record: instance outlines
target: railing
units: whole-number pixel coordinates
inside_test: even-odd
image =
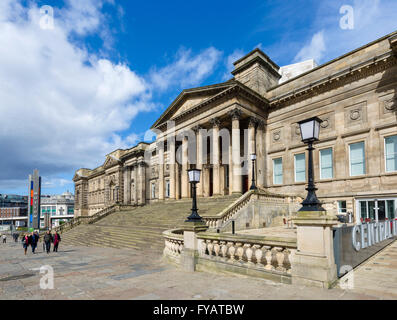
[[[218,262],[246,267],[283,275],[291,275],[291,256],[295,253],[297,246],[296,239],[272,237],[265,237],[241,235],[231,235],[205,232],[197,235],[199,242],[199,252],[200,258],[208,259]]]
[[[173,230],[168,230],[163,232],[163,236],[165,241],[165,247],[163,252],[164,256],[169,258],[175,262],[179,263],[180,261],[180,256],[183,250],[184,242],[183,234],[183,230],[179,229],[171,229]]]
[[[126,210],[124,209],[129,209],[133,206],[132,205],[120,204],[114,204],[101,210],[95,213],[94,215],[90,216],[82,216],[76,217],[61,225],[56,227],[52,228],[52,231],[57,231],[61,233],[65,232],[81,224],[92,224],[117,211]]]
[[[271,193],[259,188],[255,190],[250,190],[244,194],[220,213],[216,215],[209,216],[203,215],[203,219],[208,227],[213,229],[222,227],[236,215],[240,210],[246,206],[253,197],[262,200],[279,203],[289,203],[288,198],[292,198],[289,196]]]

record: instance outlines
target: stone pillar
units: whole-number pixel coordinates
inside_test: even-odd
[[[220,122],[218,118],[212,118],[210,121],[213,127],[212,132],[212,153],[213,175],[213,195],[220,195],[220,167],[219,146],[219,128]]]
[[[250,188],[252,181],[252,166],[251,155],[252,153],[256,153],[255,146],[255,135],[257,119],[255,117],[251,117],[249,122],[248,131],[248,151],[247,158],[248,178],[248,185]]]
[[[228,164],[229,172],[228,171],[229,183],[228,189],[229,191],[229,195],[231,195],[233,190],[233,164],[232,157],[233,159],[232,144],[232,138],[230,135],[229,148],[229,160]]]
[[[126,166],[124,169],[124,174],[123,180],[124,178],[124,186],[123,203],[126,204],[130,204],[131,202],[131,170],[129,166]]]
[[[242,194],[242,187],[241,166],[240,143],[240,126],[239,121],[242,113],[240,109],[236,108],[230,112],[232,119],[232,160],[230,165],[232,166],[232,173],[230,177],[232,181],[232,192]]]
[[[327,215],[326,211],[299,211],[297,218],[293,219],[293,223],[297,226],[297,250],[291,259],[291,267],[292,283],[314,286],[325,288],[331,288],[337,279],[337,271],[334,257],[333,238],[333,234],[332,227],[337,224],[337,218],[332,215]]]
[[[192,129],[195,131],[196,135],[196,144],[197,148],[196,155],[196,168],[202,170],[200,182],[197,185],[197,196],[202,198],[203,194],[203,188],[204,182],[203,184],[204,179],[203,164],[203,134],[201,131],[201,127],[197,125]]]
[[[138,199],[137,201],[138,191],[138,167],[136,163],[134,165],[134,204],[137,205],[138,205]]]
[[[159,200],[164,200],[164,143],[160,143],[158,160],[159,162]]]
[[[144,205],[146,202],[146,166],[144,161],[143,160],[139,162],[138,167],[139,170],[138,175],[139,184],[138,185],[139,188],[138,193],[140,197],[138,204],[140,205]]]
[[[264,121],[262,120],[258,120],[256,136],[256,149],[257,159],[256,164],[257,182],[257,186],[260,187],[265,187],[265,153],[264,142],[265,144],[264,135]]]
[[[188,166],[188,139],[185,135],[183,138],[182,145],[182,162],[181,183],[181,197],[184,198],[188,198],[189,196],[189,192],[188,187],[189,189],[188,176],[188,172],[187,174]]]
[[[180,190],[181,192],[180,183],[180,170],[181,166],[180,165],[176,163],[175,166],[175,185],[175,197],[176,199],[180,199],[181,197]]]
[[[173,136],[172,138],[168,140],[168,145],[169,155],[168,153],[169,160],[170,180],[170,199],[176,199],[176,162],[175,139]]]
[[[203,221],[199,222],[186,222],[182,227],[184,231],[184,245],[181,257],[181,264],[183,269],[187,271],[195,271],[197,262],[199,255],[199,250],[200,246],[197,237],[197,233],[203,232],[208,228]]]

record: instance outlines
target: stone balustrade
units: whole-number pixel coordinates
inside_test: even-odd
[[[235,235],[211,233],[206,232],[198,234],[199,244],[199,252],[200,258],[209,259],[215,262],[259,270],[261,271],[290,276],[291,272],[291,255],[295,253],[296,249],[296,240],[285,238],[263,237],[243,235]]]
[[[291,202],[295,200],[290,198],[292,197],[278,194],[272,194],[259,188],[255,190],[250,190],[244,194],[239,198],[232,204],[217,215],[210,216],[203,215],[202,217],[206,224],[210,229],[214,229],[219,228],[223,226],[236,216],[235,215],[249,203],[253,198],[257,199],[271,203],[275,203],[286,204]]]
[[[178,264],[180,263],[180,257],[183,250],[184,245],[183,230],[179,229],[171,229],[173,230],[168,230],[163,232],[163,236],[165,241],[165,245],[163,253],[164,257],[168,259],[171,262]]]

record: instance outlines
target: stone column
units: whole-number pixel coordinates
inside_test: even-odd
[[[131,202],[131,171],[130,166],[126,166],[124,169],[124,191],[123,200],[124,204],[130,204]]]
[[[293,223],[297,226],[297,251],[291,258],[291,267],[292,283],[294,284],[315,286],[325,288],[331,288],[337,280],[337,271],[334,257],[333,238],[333,234],[332,227],[337,224],[337,218],[332,215],[327,215],[326,211],[313,211],[309,212],[299,211],[297,218],[293,219]]]
[[[170,199],[176,199],[176,160],[175,139],[173,136],[172,138],[168,140],[168,145],[169,155],[168,153],[169,160],[170,180]]]
[[[212,132],[212,153],[213,175],[213,195],[220,195],[220,167],[219,146],[219,128],[220,122],[218,118],[212,118],[210,121],[213,127]]]
[[[257,120],[255,117],[251,117],[249,122],[248,131],[248,151],[247,158],[248,178],[248,187],[250,187],[252,182],[252,166],[251,155],[252,153],[256,153],[255,146],[255,135]]]
[[[240,128],[239,121],[242,113],[240,109],[236,108],[229,113],[232,118],[232,156],[230,165],[232,168],[232,174],[230,175],[230,179],[232,182],[232,193],[237,193],[241,194],[242,192],[241,164],[240,145]]]
[[[188,176],[187,172],[188,168],[188,139],[185,135],[183,138],[182,145],[182,162],[181,183],[181,197],[184,198],[188,198],[189,196],[189,192],[188,187],[189,189]]]
[[[159,200],[164,200],[164,143],[162,143],[164,142],[160,143],[158,159],[159,163]]]
[[[203,136],[202,132],[200,132],[202,128],[198,125],[193,128],[193,129],[196,134],[196,144],[197,148],[196,155],[196,168],[202,170],[200,182],[197,185],[197,196],[202,198],[203,194],[203,188],[204,182],[203,184],[204,179],[203,164]]]
[[[139,172],[138,173],[139,179],[138,177],[139,183],[139,190],[138,192],[140,197],[138,205],[144,205],[146,202],[146,166],[144,161],[142,160],[141,160],[138,165]]]
[[[136,163],[134,165],[134,196],[134,204],[137,205],[138,205],[138,199],[137,201],[138,191],[138,167]]]
[[[257,159],[256,163],[257,181],[257,186],[260,187],[265,187],[265,153],[264,142],[265,144],[264,135],[264,121],[262,120],[258,120],[257,130],[256,135],[256,149]]]

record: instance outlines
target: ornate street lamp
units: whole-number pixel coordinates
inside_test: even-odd
[[[199,216],[197,207],[196,190],[196,184],[199,183],[201,170],[197,169],[189,169],[188,172],[189,182],[191,183],[192,189],[192,196],[193,200],[191,212],[190,216],[187,218],[186,222],[195,222],[202,221],[202,218]]]
[[[322,121],[319,117],[314,117],[298,122],[300,129],[302,141],[308,145],[309,156],[308,163],[308,186],[306,189],[308,192],[306,199],[302,203],[302,208],[297,211],[325,211],[317,197],[315,192],[318,188],[315,188],[314,180],[313,167],[313,142],[320,140],[319,139],[319,135],[320,125]]]
[[[256,154],[254,153],[251,154],[252,168],[252,183],[250,189],[250,190],[254,190],[258,188],[256,187],[255,182],[255,168]]]

